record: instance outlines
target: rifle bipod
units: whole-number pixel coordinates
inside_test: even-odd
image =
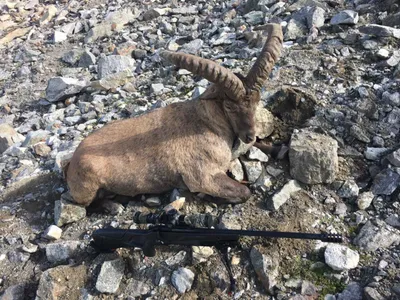
[[[231,265],[228,254],[228,245],[219,245],[221,246],[216,246],[217,251],[218,251],[223,262],[228,272],[228,273],[230,280],[230,288],[228,292],[234,294],[236,290],[236,281],[233,276]]]

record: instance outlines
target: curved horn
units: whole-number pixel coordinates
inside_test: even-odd
[[[201,76],[223,88],[227,96],[232,99],[238,100],[245,95],[246,91],[243,82],[231,71],[210,60],[184,53],[164,51],[159,54],[162,58],[167,60],[181,68],[187,69],[193,73]]]
[[[259,56],[249,72],[246,78],[246,83],[248,88],[254,90],[261,90],[262,86],[267,79],[274,65],[279,58],[281,51],[283,39],[282,27],[278,24],[266,24],[258,29],[266,29],[268,33],[268,37],[262,50]]]

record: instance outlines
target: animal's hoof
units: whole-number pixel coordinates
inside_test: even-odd
[[[250,200],[254,200],[255,199],[255,195],[254,197],[250,192],[250,190],[248,190],[249,194],[244,197],[240,198],[226,199],[227,201],[227,203],[232,204],[239,204],[244,203]]]
[[[229,199],[229,204],[239,204],[244,203],[253,198],[253,196],[249,197],[251,198],[239,198]]]
[[[124,210],[124,206],[118,203],[111,201],[105,201],[102,203],[102,207],[106,213],[108,213],[112,215],[117,215],[121,214]]]
[[[202,199],[204,201],[210,202],[215,204],[218,205],[219,205],[238,204],[246,202],[246,199],[234,198],[227,199],[229,198],[214,197],[209,195],[205,195]]]
[[[252,197],[248,197],[250,198],[244,200],[243,202],[251,201],[255,200],[255,196],[253,195],[250,196]]]

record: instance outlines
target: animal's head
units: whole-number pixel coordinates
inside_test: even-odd
[[[281,52],[283,37],[281,26],[277,24],[268,24],[264,26],[268,33],[268,37],[264,46],[259,56],[246,77],[239,74],[236,74],[214,62],[210,60],[183,53],[164,51],[161,54],[162,57],[180,67],[188,70],[195,74],[200,75],[205,78],[214,83],[199,98],[212,101],[222,101],[222,107],[235,133],[243,142],[248,143],[252,142],[255,138],[255,114],[256,108],[260,100],[260,92]]]

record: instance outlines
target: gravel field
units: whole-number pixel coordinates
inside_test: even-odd
[[[94,1],[0,0],[0,300],[37,299],[196,299],[363,300],[400,299],[400,2],[396,0],[202,0]],[[194,101],[210,85],[207,80],[166,63],[159,54],[164,50],[184,52],[212,60],[237,73],[247,74],[266,41],[265,32],[256,28],[267,23],[281,23],[284,35],[282,54],[262,92],[261,102],[257,112],[258,142],[273,152],[262,151],[255,147],[234,146],[230,174],[235,180],[246,182],[254,197],[242,204],[217,206],[179,189],[160,195],[140,195],[134,198],[116,196],[121,202],[113,212],[99,212],[93,206],[86,209],[73,203],[63,176],[63,168],[80,142],[92,132],[115,120],[131,118],[175,102]],[[98,253],[89,245],[92,231],[101,228],[140,228],[132,222],[134,212],[160,212],[170,203],[183,214],[209,213],[222,216],[222,226],[231,229],[273,230],[318,233],[323,232],[344,234],[345,242],[339,245],[305,240],[242,238],[239,246],[228,250],[237,289],[233,294],[229,292],[229,275],[217,250],[211,247],[159,246],[155,257],[145,257],[139,249],[119,249],[113,253]]]

